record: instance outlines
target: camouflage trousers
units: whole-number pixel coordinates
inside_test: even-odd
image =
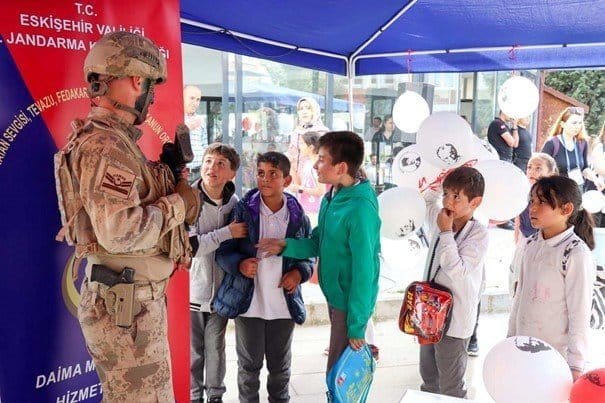
[[[81,300],[78,310],[78,317],[88,350],[95,364],[103,390],[103,402],[174,402],[174,394],[172,386],[170,358],[168,345],[166,303],[163,294],[160,298],[141,302],[142,308],[140,313],[134,318],[132,326],[128,329],[115,326],[115,318],[107,313],[104,301],[85,279],[81,291]]]

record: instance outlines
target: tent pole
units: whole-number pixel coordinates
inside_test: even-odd
[[[413,6],[415,5],[418,0],[411,0],[401,9],[383,26],[377,31],[367,40],[363,43],[354,51],[350,57],[350,60],[352,60],[358,55],[387,29]]]
[[[354,132],[353,119],[353,81],[355,76],[354,63],[354,59],[351,57],[347,62],[347,67],[348,89],[349,111],[349,128],[351,132]]]

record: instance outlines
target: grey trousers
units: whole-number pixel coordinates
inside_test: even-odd
[[[420,346],[420,372],[423,382],[420,390],[432,393],[447,395],[460,398],[467,398],[467,393],[464,379],[467,365],[467,349],[469,338],[464,339],[444,336],[440,342],[436,344]]]
[[[348,340],[346,323],[347,313],[343,311],[330,307],[329,308],[329,313],[331,325],[330,330],[329,353],[327,363],[327,373],[338,360],[341,355],[349,344]]]
[[[214,313],[190,311],[190,317],[191,329],[190,334],[191,338],[190,359],[190,397],[191,401],[202,401],[205,389],[207,398],[222,397],[226,390],[224,382],[226,369],[225,346],[225,334],[228,319]]]
[[[291,370],[291,346],[294,326],[294,322],[289,319],[266,320],[258,318],[237,317],[235,321],[236,335],[236,350],[238,358],[238,379],[239,399],[240,403],[259,403],[260,373],[265,357],[268,372],[267,385],[267,390],[269,397],[269,402],[289,402],[290,398],[289,391],[289,385]]]

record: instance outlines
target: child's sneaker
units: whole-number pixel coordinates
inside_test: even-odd
[[[479,351],[478,342],[476,338],[471,338],[468,345],[467,352],[469,356],[475,357],[479,355]]]

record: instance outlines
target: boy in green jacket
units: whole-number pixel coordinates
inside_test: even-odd
[[[319,139],[318,159],[314,166],[319,182],[332,185],[332,189],[323,198],[320,209],[318,225],[313,231],[310,239],[261,239],[257,247],[268,256],[278,254],[299,259],[319,256],[319,283],[330,307],[331,331],[327,371],[334,365],[348,344],[357,350],[365,344],[365,328],[374,308],[378,290],[380,239],[380,221],[376,195],[369,181],[360,178],[360,168],[363,161],[364,144],[362,139],[355,133],[343,131],[327,133]]]

